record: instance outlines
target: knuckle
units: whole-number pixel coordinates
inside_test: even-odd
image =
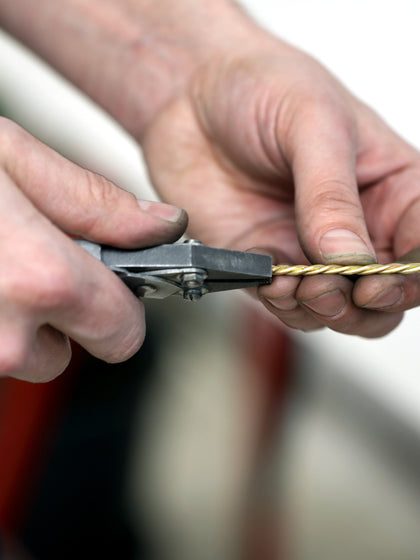
[[[357,139],[357,121],[353,106],[347,95],[337,91],[336,87],[313,88],[313,83],[298,84],[298,91],[291,90],[291,94],[295,94],[290,102],[290,108],[285,117],[287,145],[292,154],[299,150],[303,137],[307,141],[311,140],[328,139],[333,147],[339,139],[343,146],[351,146],[355,144]]]
[[[116,363],[123,362],[135,355],[142,345],[144,341],[145,334],[144,329],[139,329],[138,327],[135,327],[119,342],[118,346],[114,347],[109,353],[106,359],[107,362],[112,363]]]
[[[102,342],[102,347],[106,347],[106,356],[103,358],[110,363],[116,363],[125,361],[134,355],[140,348],[144,342],[145,334],[145,325],[144,308],[140,303],[137,307],[134,315],[131,315],[131,319],[126,322],[120,322],[117,326],[118,332],[108,333],[107,339],[111,342],[104,346]],[[121,325],[125,325],[121,331]]]
[[[312,187],[313,202],[322,205],[334,204],[347,205],[357,205],[357,198],[354,191],[348,183],[339,179],[328,177],[314,183]]]
[[[58,308],[67,308],[75,304],[77,300],[77,291],[72,272],[66,263],[51,264],[46,269],[34,290],[34,300],[39,308],[47,310],[52,310]]]
[[[29,350],[26,344],[17,338],[16,337],[13,343],[1,346],[0,355],[0,376],[16,376],[21,374],[25,370],[29,354]]]
[[[301,87],[298,96],[301,118],[307,121],[318,123],[323,131],[325,122],[333,121],[339,127],[341,131],[353,136],[355,128],[355,118],[350,105],[347,100],[347,96],[337,92],[337,88],[335,84],[321,88],[313,89],[313,82],[307,82]]]
[[[97,314],[92,306],[89,312],[89,305],[83,307],[80,319],[82,323],[79,332],[82,338],[77,338],[88,351],[95,356],[109,363],[117,363],[125,361],[134,355],[140,348],[144,340],[145,334],[144,306],[131,295],[124,292],[116,297],[111,288],[106,301]],[[128,300],[126,298],[128,294],[130,296]]]
[[[2,300],[15,303],[21,308],[29,310],[33,312],[38,311],[49,311],[59,308],[68,307],[75,304],[77,297],[76,283],[74,280],[74,275],[67,263],[63,260],[58,259],[54,262],[45,263],[35,267],[28,266],[28,271],[20,267],[2,279],[0,289]]]
[[[115,204],[121,192],[113,183],[101,175],[88,170],[85,170],[86,183],[89,196],[92,201],[97,202],[102,205],[105,204],[111,206]]]
[[[121,189],[104,177],[89,170],[85,170],[85,180],[83,196],[88,203],[83,216],[83,231],[89,231],[91,235],[93,231],[97,230],[104,234],[104,220],[109,221],[110,216],[115,217],[115,209],[122,206],[127,200],[132,199],[135,201],[135,196]],[[105,230],[109,230],[109,225]]]
[[[316,213],[317,218],[323,220],[332,218],[338,221],[342,221],[344,215],[363,219],[362,210],[359,199],[353,189],[349,187],[346,183],[336,179],[326,179],[315,184],[312,189],[311,200],[311,205],[308,205],[308,212]]]

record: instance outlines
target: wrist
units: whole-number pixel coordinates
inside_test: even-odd
[[[122,41],[115,55],[113,70],[109,74],[112,83],[104,84],[107,75],[103,74],[98,78],[103,85],[96,90],[106,92],[107,100],[100,103],[133,135],[140,141],[146,130],[163,108],[175,98],[183,94],[195,73],[210,61],[232,55],[237,51],[252,48],[251,44],[273,40],[261,29],[231,0],[215,0],[211,2],[192,0],[163,0],[156,2],[127,0],[133,8],[135,26],[132,41]]]
[[[103,107],[139,140],[146,128],[163,107],[184,90],[194,72],[211,58],[246,47],[250,48],[250,39],[258,41],[267,36],[232,0],[158,0],[66,0],[65,4],[48,0],[4,0],[0,4],[0,25],[20,39]]]

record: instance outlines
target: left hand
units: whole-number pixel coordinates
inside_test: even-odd
[[[196,73],[185,92],[165,107],[150,124],[143,138],[144,152],[153,183],[165,201],[184,207],[190,215],[189,233],[207,244],[244,250],[254,246],[271,251],[275,262],[299,263],[312,262],[364,263],[393,261],[420,243],[420,157],[418,152],[395,134],[376,114],[354,97],[317,62],[303,53],[271,37],[263,48],[211,60]],[[259,295],[265,306],[290,327],[309,330],[326,326],[338,331],[372,337],[385,335],[401,321],[403,311],[420,303],[420,284],[416,278],[398,276],[361,278],[354,282],[344,277],[276,278],[271,285],[259,289]]]

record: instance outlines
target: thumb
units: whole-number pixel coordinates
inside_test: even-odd
[[[187,226],[187,215],[184,210],[167,204],[149,201],[139,201],[131,194],[121,189],[102,176],[82,168],[71,162],[50,148],[40,142],[14,123],[1,118],[0,127],[0,135],[2,147],[0,157],[8,174],[14,182],[40,211],[61,229],[69,233],[103,243],[127,248],[151,245],[174,241],[181,236]]]
[[[311,262],[350,264],[368,264],[376,261],[375,252],[368,234],[358,190],[355,169],[356,150],[355,141],[356,134],[352,126],[341,113],[336,114],[329,108],[325,109],[321,106],[316,108],[312,114],[296,129],[297,133],[293,141],[292,165],[295,182],[295,204],[298,233],[303,249]]]

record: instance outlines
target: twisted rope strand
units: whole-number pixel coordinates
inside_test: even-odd
[[[405,274],[420,273],[420,263],[389,263],[391,264],[352,265],[339,265],[335,264],[327,265],[320,264],[306,265],[291,265],[285,264],[273,265],[272,272],[272,276],[279,276],[283,275],[290,276],[310,276],[322,274],[357,275],[392,274]]]

